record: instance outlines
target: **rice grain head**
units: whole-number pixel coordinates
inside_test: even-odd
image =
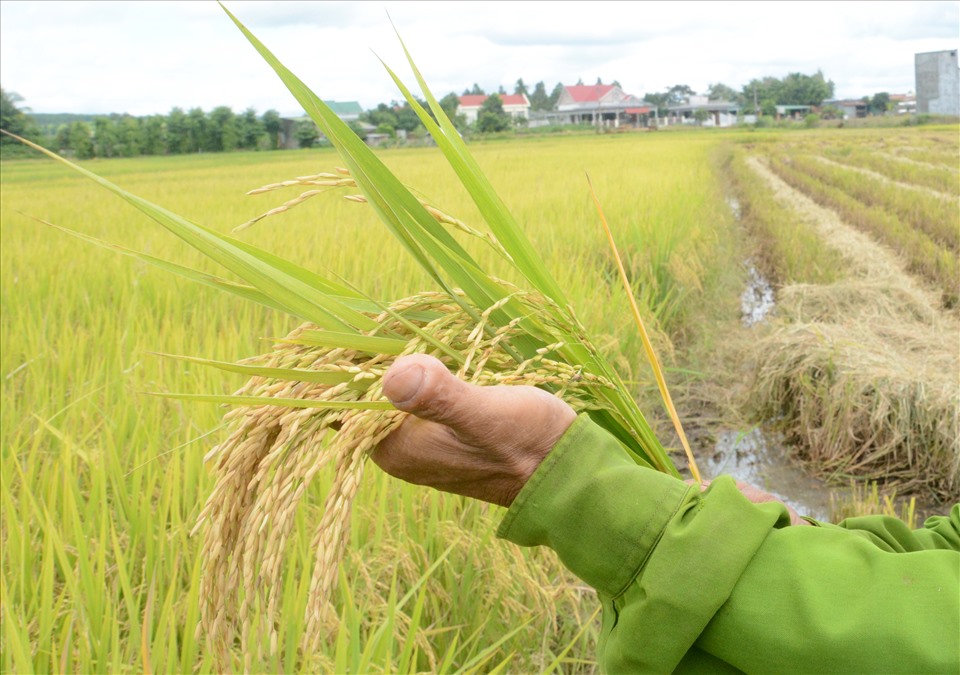
[[[301,647],[305,655],[315,652],[337,621],[331,602],[350,529],[351,510],[369,453],[404,420],[406,413],[392,409],[290,408],[272,404],[236,408],[227,413],[228,437],[207,455],[217,480],[194,529],[203,531],[200,630],[205,633],[221,667],[226,668],[237,638],[247,671],[262,657],[263,644],[275,651],[278,640],[284,550],[308,487],[322,469],[331,464],[334,475],[313,540],[315,558],[309,588]],[[368,333],[407,340],[403,354],[424,353],[435,355],[462,378],[479,385],[524,384],[543,387],[566,400],[577,412],[598,407],[598,389],[616,389],[613,383],[552,358],[560,344],[547,345],[519,364],[507,348],[510,338],[522,333],[518,318],[496,329],[487,321],[498,305],[469,313],[460,305],[466,298],[457,290],[457,299],[440,292],[425,293],[400,300],[375,317],[380,328]],[[310,323],[301,325],[264,355],[243,362],[262,366],[344,374],[350,379],[333,385],[254,376],[239,389],[237,395],[338,402],[383,402],[382,377],[397,356],[307,344],[304,335],[318,328]],[[516,291],[509,296],[546,322],[558,321],[556,313],[544,312],[545,300],[536,294]],[[583,334],[575,327],[565,326],[566,334]],[[463,355],[459,363],[449,353]],[[434,340],[450,349],[440,350]]]

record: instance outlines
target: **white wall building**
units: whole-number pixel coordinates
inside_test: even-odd
[[[956,49],[915,54],[916,102],[916,112],[922,114],[931,114],[960,116],[960,66],[958,66],[958,53]]]
[[[530,103],[525,94],[497,94],[502,100],[504,112],[514,120],[522,118],[526,120],[529,116]],[[466,122],[471,125],[476,123],[481,109],[488,96],[484,95],[466,95],[458,97],[460,102],[456,113],[464,115]]]

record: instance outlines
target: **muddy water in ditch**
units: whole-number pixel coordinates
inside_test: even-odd
[[[780,435],[761,426],[746,430],[715,428],[699,437],[699,461],[702,472],[710,478],[723,474],[728,474],[773,494],[802,514],[821,520],[829,520],[831,513],[831,489],[822,481],[812,475],[790,457],[790,453]],[[764,322],[775,308],[775,298],[772,286],[748,259],[745,263],[748,273],[747,285],[741,295],[741,321],[748,329]],[[736,219],[740,219],[740,205],[735,198],[728,198],[727,203]]]

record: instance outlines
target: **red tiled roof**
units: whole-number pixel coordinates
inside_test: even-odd
[[[614,85],[604,85],[580,85],[566,86],[565,88],[575,102],[581,103],[598,101],[605,95],[613,89]]]
[[[650,107],[640,107],[636,108],[627,108],[624,112],[628,114],[643,114],[648,113],[652,110]]]
[[[465,95],[459,97],[460,106],[467,107],[480,107],[487,97],[486,95]]]
[[[488,97],[487,95],[464,95],[459,97],[459,102],[461,107],[480,107]],[[522,94],[498,94],[504,105],[528,105],[528,102]]]
[[[504,105],[528,105],[528,102],[523,94],[508,94],[506,95],[499,95]]]

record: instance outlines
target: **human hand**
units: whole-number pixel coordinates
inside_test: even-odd
[[[557,397],[531,386],[477,386],[460,380],[437,359],[423,354],[398,358],[383,378],[383,392],[398,409],[411,413],[401,426],[380,443],[370,456],[384,471],[405,481],[467,496],[508,507],[537,467],[576,418],[574,410]]]
[[[760,504],[768,502],[781,502],[786,508],[790,516],[791,524],[795,526],[810,525],[812,524],[804,519],[791,507],[783,502],[777,497],[743,481],[736,480],[736,485],[739,491],[751,502],[756,504]],[[703,492],[712,482],[707,480],[700,483],[700,488]],[[692,484],[694,481],[686,481]]]
[[[371,458],[386,472],[405,481],[502,505],[509,506],[526,482],[577,416],[570,406],[545,391],[529,386],[499,386],[483,387],[466,383],[455,376],[437,359],[424,355],[412,355],[399,358],[383,377],[384,393],[398,409],[411,413],[401,426],[380,443]],[[776,497],[742,481],[737,481],[737,488],[753,503],[779,501]],[[791,507],[787,506],[793,525],[809,525]],[[705,481],[700,486],[703,491],[711,482]]]

